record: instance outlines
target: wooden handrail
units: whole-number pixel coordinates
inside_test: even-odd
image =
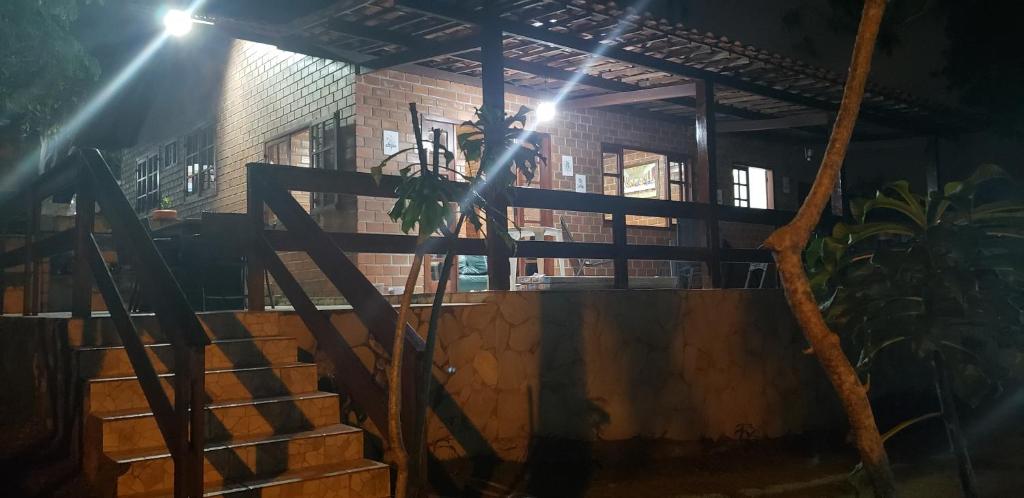
[[[56,233],[34,243],[33,254],[34,258],[47,258],[52,256],[70,251],[73,247],[75,236],[75,229],[68,229]],[[20,246],[0,255],[0,269],[10,267],[23,265],[26,255],[26,246]]]
[[[0,268],[18,265],[26,266],[26,315],[39,312],[36,286],[39,276],[37,261],[73,249],[75,254],[72,313],[76,317],[91,317],[91,290],[93,281],[99,289],[162,436],[174,460],[174,497],[179,498],[200,498],[203,494],[203,457],[205,430],[204,348],[210,343],[202,326],[145,228],[139,220],[101,154],[95,149],[80,149],[61,159],[56,166],[36,179],[17,200],[27,201],[29,218],[24,246],[0,255]],[[126,255],[134,262],[145,294],[153,305],[161,329],[172,344],[174,352],[174,404],[163,389],[156,371],[104,260],[94,232],[94,210],[97,203]],[[74,227],[37,241],[40,202],[44,199],[60,192],[73,192],[79,194]]]
[[[108,310],[147,401],[166,444],[170,447],[176,447],[177,436],[174,423],[174,409],[166,393],[163,389],[153,364],[148,359],[145,348],[127,310],[124,306],[122,297],[115,284],[94,236],[90,233],[86,256],[96,284],[107,305]]]
[[[269,184],[257,174],[249,176],[248,194],[251,203],[266,204],[290,232],[294,233],[299,250],[307,253],[327,279],[347,300],[372,337],[386,350],[391,350],[398,319],[395,309],[358,268],[317,224],[288,191],[275,184]],[[311,328],[312,333],[324,336],[326,347],[333,349],[337,365],[353,361],[352,355],[338,341],[341,337],[333,327],[329,328],[316,316],[319,312],[280,262],[262,230],[253,230],[257,239],[251,244],[263,253],[254,253],[260,266],[274,273],[279,285],[296,299],[293,303],[302,320]],[[403,420],[414,421],[417,393],[415,378],[415,370],[425,346],[423,339],[406,323],[403,338],[405,342],[403,367]],[[386,406],[386,394],[368,388],[358,376],[352,380],[364,385],[351,393],[368,413]],[[416,433],[411,425],[406,424],[403,430],[411,442]],[[385,413],[378,413],[374,423],[386,428]],[[253,227],[262,226],[262,218],[258,224],[253,219]]]
[[[336,378],[346,391],[357,396],[362,400],[370,399],[382,402],[360,403],[361,407],[377,427],[387,427],[385,393],[363,366],[351,347],[324,313],[317,308],[282,261],[265,237],[258,235],[248,245],[251,257],[260,258],[300,318],[316,339],[318,344],[331,356],[338,374]]]

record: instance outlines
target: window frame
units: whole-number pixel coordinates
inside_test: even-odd
[[[627,197],[624,192],[625,150],[652,154],[662,156],[665,161],[665,170],[660,181],[664,181],[665,191],[664,197],[660,195],[654,199],[681,202],[693,202],[693,182],[691,158],[688,154],[676,152],[616,144],[602,143],[601,148],[601,176],[602,194],[606,195],[603,190],[606,178],[615,178],[617,191],[616,196]],[[630,215],[627,215],[627,226],[640,228],[669,229],[679,220],[667,217],[664,226],[629,223]],[[614,173],[605,172],[604,157],[607,153],[616,156],[617,167]],[[672,180],[672,164],[680,164],[680,180]],[[672,193],[672,185],[678,185],[682,199],[674,199]],[[611,215],[606,213],[603,217],[606,224],[611,223]]]
[[[308,127],[309,139],[309,146],[310,168],[340,171],[342,158],[342,131],[339,111],[335,111],[329,118],[313,123]],[[319,192],[310,192],[310,210],[312,211],[325,206],[338,204],[339,194]]]
[[[732,206],[750,209],[775,210],[774,174],[774,170],[770,168],[748,163],[734,163],[732,167],[733,183]],[[752,178],[750,172],[751,168],[765,171],[766,175],[764,179],[766,194],[766,204],[764,208],[751,206],[751,194]],[[743,171],[745,176],[746,184],[737,183],[736,171]],[[745,187],[747,196],[738,198],[739,187]],[[743,206],[738,203],[745,203]]]
[[[749,166],[741,164],[734,164],[731,171],[733,182],[732,205],[735,207],[746,208],[750,209],[750,183]],[[743,179],[741,182],[739,173],[742,173]],[[742,195],[741,193],[745,188],[746,194]]]
[[[146,155],[136,161],[136,177],[135,210],[137,214],[146,214],[159,207],[160,199],[160,152]]]
[[[454,120],[432,115],[421,114],[420,124],[422,133],[424,138],[424,142],[428,142],[432,141],[432,131],[436,125],[448,135],[446,142],[446,147],[455,155],[455,159],[452,163],[452,168],[464,175],[467,174],[465,168],[460,165],[461,154],[458,148],[458,141],[457,137],[461,123]],[[463,178],[450,171],[443,171],[441,174],[453,181],[464,181]],[[425,147],[429,156],[432,152],[432,147],[425,143]]]
[[[201,198],[206,196],[215,195],[217,183],[216,166],[216,131],[213,124],[205,124],[194,129],[184,137],[184,166],[183,170],[184,184],[184,195],[186,199],[192,197]]]

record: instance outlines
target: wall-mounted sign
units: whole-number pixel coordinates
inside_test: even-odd
[[[382,141],[384,154],[387,156],[397,153],[400,149],[400,136],[398,132],[393,130],[384,130]]]
[[[573,162],[573,157],[569,155],[561,155],[561,172],[562,176],[568,177],[572,177],[574,175]]]
[[[657,162],[653,162],[624,168],[623,173],[623,193],[631,197],[657,197]]]
[[[581,193],[587,193],[586,180],[586,175],[576,174],[575,177],[575,191]]]

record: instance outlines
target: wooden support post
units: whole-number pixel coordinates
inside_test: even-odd
[[[719,208],[718,199],[718,182],[714,83],[709,81],[697,80],[695,129],[697,148],[697,170],[707,175],[708,201],[710,206],[709,215],[705,220],[706,225],[707,239],[710,255],[707,261],[712,287],[719,289],[722,285],[720,247],[720,239],[718,217]]]
[[[510,290],[510,251],[500,234],[508,231],[507,201],[498,188],[488,188],[485,194],[489,207],[487,219],[487,244],[488,288],[492,290]],[[481,32],[481,58],[483,109],[487,112],[503,115],[505,106],[504,98],[503,33],[497,23],[483,25]],[[491,170],[486,172],[493,185],[500,185],[504,176],[509,173],[501,165],[494,163],[503,155],[504,149],[503,125],[501,120],[492,120],[490,125],[485,124],[484,135],[486,156],[484,164]],[[496,15],[485,15],[485,18],[498,20]]]
[[[265,265],[254,252],[249,252],[246,256],[246,267],[247,307],[248,311],[265,311],[264,285],[265,273]],[[263,198],[254,180],[251,170],[247,170],[247,213],[250,225],[247,236],[253,241],[260,237],[264,228],[265,208]]]
[[[174,390],[175,394],[174,407],[175,447],[171,451],[174,462],[174,498],[198,498],[203,496],[203,459],[205,403],[204,380],[204,357],[203,345],[195,346],[187,344],[179,338],[174,345],[175,361]]]
[[[189,413],[188,438],[189,444],[188,471],[188,487],[190,496],[194,498],[202,498],[204,494],[204,473],[205,421],[206,412],[205,407],[207,400],[205,389],[205,346],[189,346],[189,367],[191,371],[189,390]]]
[[[619,211],[612,214],[613,228],[613,234],[614,256],[613,262],[614,268],[614,274],[613,287],[616,289],[628,289],[629,285],[628,280],[628,260],[626,256],[627,242],[627,233],[626,216],[624,212]]]
[[[23,310],[23,315],[28,316],[36,315],[39,310],[39,288],[40,279],[34,247],[39,228],[40,219],[40,201],[36,197],[35,188],[30,188],[28,195],[28,205],[25,238],[24,265]]]
[[[87,251],[91,250],[92,239],[91,235],[94,229],[95,215],[95,200],[92,185],[92,178],[88,171],[83,166],[78,175],[78,183],[76,204],[74,260],[72,298],[72,317],[84,318],[91,316],[91,308],[93,281]]]

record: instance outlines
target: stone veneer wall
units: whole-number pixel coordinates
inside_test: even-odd
[[[465,417],[442,407],[429,421],[429,445],[439,458],[448,459],[493,452],[505,460],[525,460],[536,437],[567,439],[596,444],[616,444],[639,438],[681,443],[732,438],[771,438],[836,426],[836,400],[813,357],[802,353],[805,343],[779,290],[651,291],[549,292],[502,292],[465,295],[477,303],[446,306],[441,318],[434,372],[445,388],[440,398],[459,406]],[[332,311],[332,318],[367,367],[383,382],[386,357],[351,311]],[[315,346],[294,314],[279,322],[308,350]],[[414,307],[412,324],[423,334],[429,314],[429,306]]]

